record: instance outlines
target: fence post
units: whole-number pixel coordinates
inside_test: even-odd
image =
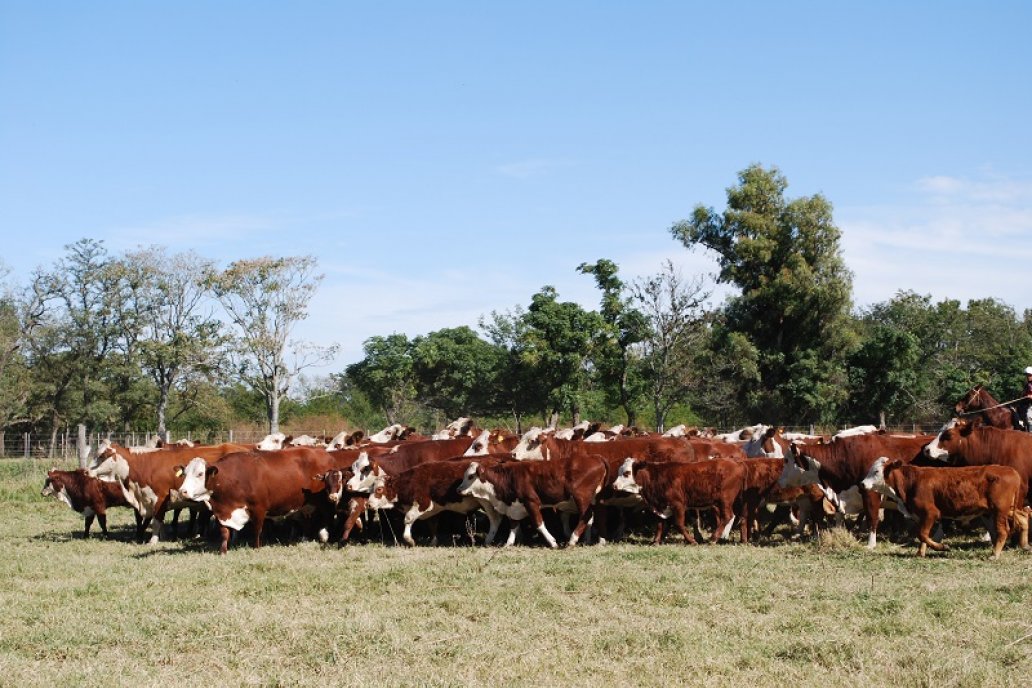
[[[77,433],[77,456],[80,469],[81,468],[86,468],[89,451],[89,446],[87,440],[86,426],[83,424],[78,424]]]
[[[233,438],[233,429],[230,429],[228,433],[228,441],[229,443],[233,443],[234,439]]]
[[[26,459],[30,458],[30,450],[31,438],[30,433],[24,433],[24,458]]]

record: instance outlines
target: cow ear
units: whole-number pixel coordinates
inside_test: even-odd
[[[887,463],[884,468],[884,473],[887,475],[891,471],[899,468],[903,466],[903,461],[899,459],[895,459],[888,462]]]
[[[313,476],[312,479],[314,481],[324,481],[327,475],[327,473],[323,472],[325,473],[320,473]]]
[[[206,476],[210,477],[218,473],[218,468],[215,466],[209,466],[206,470]]]
[[[633,472],[637,472],[638,470],[646,465],[646,462],[642,461],[634,461],[631,467]]]
[[[174,467],[174,476],[178,478],[178,477],[182,477],[184,474],[184,466],[180,465],[178,465]]]

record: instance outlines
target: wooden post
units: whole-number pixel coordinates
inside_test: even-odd
[[[30,433],[24,433],[24,458],[26,459],[30,458],[30,446],[31,440]]]
[[[85,469],[87,466],[87,462],[89,454],[89,445],[87,441],[86,427],[83,423],[78,425],[77,447],[77,451],[79,467]]]

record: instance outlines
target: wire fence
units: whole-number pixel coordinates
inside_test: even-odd
[[[43,434],[0,431],[0,457],[67,461],[76,460],[78,456],[77,434],[70,430]],[[168,436],[169,442],[184,439],[203,444],[217,444],[225,442],[244,444],[256,444],[266,436],[266,432],[255,429],[226,429],[215,431],[187,432]],[[91,455],[101,441],[106,440],[125,446],[153,446],[159,435],[153,431],[87,432],[86,443]],[[943,424],[920,424],[915,423],[889,426],[885,429],[889,432],[911,434],[929,434],[938,432]],[[797,432],[814,435],[821,434],[831,434],[843,428],[831,428],[824,426],[807,425],[803,426],[785,426],[784,432]],[[339,430],[321,429],[320,430],[294,431],[290,434],[297,436],[304,434],[317,437],[327,437],[335,435]]]

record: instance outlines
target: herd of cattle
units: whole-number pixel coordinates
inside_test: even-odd
[[[42,494],[56,497],[84,515],[86,538],[95,516],[106,536],[106,508],[125,505],[136,511],[137,540],[160,539],[166,512],[186,509],[218,524],[221,554],[227,552],[232,534],[251,524],[254,546],[260,546],[266,519],[287,519],[307,537],[344,542],[375,513],[384,529],[398,519],[404,542],[414,546],[413,524],[426,520],[436,544],[438,515],[446,511],[467,515],[466,525],[477,523],[474,512],[486,515],[485,544],[491,544],[507,521],[507,545],[514,543],[527,519],[551,548],[560,545],[553,533],[560,522],[569,546],[591,539],[599,544],[622,537],[629,519],[656,521],[654,543],[662,541],[665,523],[672,523],[688,543],[695,543],[705,514],[715,542],[729,537],[737,520],[741,541],[748,543],[763,520],[770,530],[779,514],[790,516],[800,536],[808,525],[815,533],[827,519],[854,516],[869,529],[868,546],[875,547],[883,507],[916,521],[920,552],[948,549],[931,531],[939,520],[985,517],[995,559],[1015,530],[1022,548],[1028,549],[1028,486],[1032,471],[1032,434],[989,426],[979,418],[958,417],[936,435],[896,435],[866,425],[827,438],[795,434],[760,425],[717,436],[677,427],[661,435],[585,424],[562,430],[533,428],[521,436],[479,429],[463,417],[429,438],[397,424],[369,437],[358,431],[327,438],[269,436],[257,445],[194,446],[187,443],[150,448],[129,448],[103,442],[87,470],[50,470]]]

